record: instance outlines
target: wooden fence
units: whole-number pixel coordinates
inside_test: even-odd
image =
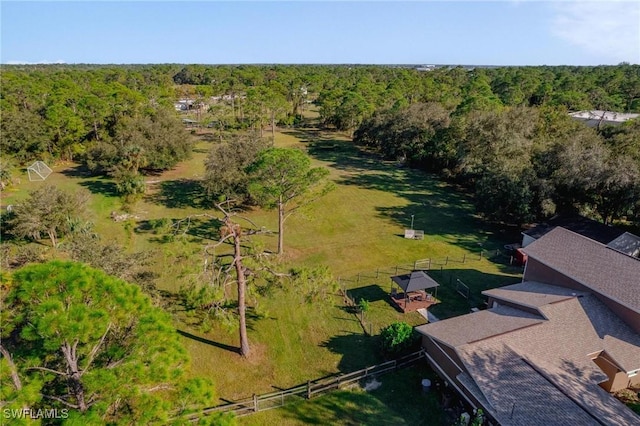
[[[362,280],[369,279],[379,279],[381,276],[386,277],[416,270],[422,270],[426,271],[433,270],[442,270],[444,266],[455,263],[463,263],[479,261],[486,258],[500,263],[509,264],[513,263],[513,257],[498,250],[486,250],[482,249],[478,254],[464,254],[460,257],[447,256],[440,258],[434,258],[416,259],[413,263],[399,264],[390,267],[378,268],[374,271],[364,272],[359,273],[350,277],[338,277],[339,282],[353,282],[358,283]]]
[[[237,416],[244,416],[258,412],[281,407],[289,403],[320,396],[335,390],[348,388],[367,378],[389,373],[413,364],[425,357],[424,351],[420,350],[411,354],[380,364],[346,374],[337,374],[309,381],[306,383],[284,390],[254,396],[230,403],[208,408],[201,411],[183,416],[188,420],[197,421],[202,417],[216,413],[233,413]]]

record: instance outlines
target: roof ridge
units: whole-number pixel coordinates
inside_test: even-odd
[[[505,343],[513,352],[520,356],[522,360],[534,370],[543,378],[560,392],[564,395],[580,408],[583,411],[591,417],[598,423],[604,426],[606,426],[606,423],[602,422],[599,418],[590,412],[589,407],[585,407],[582,402],[568,393],[561,387],[540,367],[528,357],[525,355],[523,355],[509,345]]]

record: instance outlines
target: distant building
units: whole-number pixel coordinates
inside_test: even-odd
[[[224,94],[226,95],[218,96],[211,96],[210,99],[212,102],[217,103],[222,101],[225,102],[232,102],[236,100],[237,99],[245,99],[246,97],[245,95],[229,94]]]
[[[197,102],[193,100],[189,99],[182,99],[174,103],[174,107],[176,111],[202,110],[207,111],[209,108],[209,106],[203,102]]]
[[[623,113],[610,111],[594,110],[589,111],[580,111],[568,114],[573,118],[582,121],[590,127],[597,127],[601,125],[618,125],[630,120],[640,117],[640,114],[632,113]]]
[[[175,106],[176,111],[186,111],[192,109],[194,102],[193,100],[186,99],[182,99],[174,103],[174,108]]]

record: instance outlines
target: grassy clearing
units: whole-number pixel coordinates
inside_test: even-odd
[[[431,309],[437,315],[443,317],[467,312],[483,300],[478,293],[485,289],[517,281],[518,270],[485,259],[476,261],[480,248],[493,249],[514,241],[512,237],[484,225],[475,215],[468,197],[429,175],[382,161],[357,149],[342,135],[311,130],[288,130],[276,134],[276,146],[299,147],[308,151],[315,163],[329,168],[337,189],[314,204],[301,215],[291,217],[286,225],[284,266],[289,265],[327,265],[353,297],[369,299],[371,307],[365,319],[374,333],[391,322],[401,320],[416,325],[426,322],[418,313],[400,314],[386,300],[394,265],[410,265],[417,259],[431,258],[440,262],[447,258],[451,259],[441,272],[432,274],[442,285],[438,294],[443,303]],[[237,332],[216,324],[207,332],[203,332],[185,317],[175,323],[192,358],[191,375],[210,377],[215,383],[220,397],[231,400],[296,385],[311,379],[340,371],[347,372],[380,362],[377,338],[366,336],[359,322],[345,310],[342,299],[337,296],[321,303],[307,304],[293,287],[276,291],[270,298],[255,298],[249,303],[259,309],[250,315],[249,336],[254,354],[247,360],[241,360],[236,352]],[[131,209],[137,219],[115,223],[109,217],[111,211],[123,211],[111,180],[87,176],[70,165],[56,166],[47,181],[70,191],[83,187],[92,192],[92,218],[100,234],[119,241],[130,250],[152,250],[156,253],[155,270],[159,275],[158,287],[173,293],[202,265],[202,244],[211,238],[212,221],[201,219],[187,236],[171,240],[148,229],[148,220],[164,218],[177,219],[210,211],[206,206],[199,183],[204,171],[202,163],[211,144],[206,135],[196,136],[196,149],[192,158],[160,176],[151,176],[148,194]],[[372,393],[342,392],[313,401],[251,417],[248,424],[297,424],[307,421],[328,422],[345,417],[341,424],[375,424],[376,419],[392,419],[395,424],[440,424],[423,422],[428,416],[421,410],[430,403],[407,402],[405,407],[395,400],[407,378],[398,373],[397,383]],[[3,205],[16,203],[38,184],[24,178],[16,189],[3,194]],[[246,213],[256,224],[277,230],[276,212],[256,209]],[[458,295],[449,283],[455,281],[454,276],[471,286],[473,297],[470,302]],[[425,230],[425,240],[406,240],[402,231],[410,226],[412,214],[415,228]],[[262,239],[267,248],[276,248],[276,236]],[[410,386],[409,394],[420,393]],[[387,271],[376,276],[376,270]]]

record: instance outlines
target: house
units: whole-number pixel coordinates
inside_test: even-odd
[[[186,111],[192,109],[194,102],[193,100],[187,99],[181,99],[173,104],[176,111]]]
[[[619,125],[627,121],[640,117],[640,114],[632,113],[623,113],[610,111],[596,110],[592,110],[590,111],[582,111],[574,112],[569,114],[572,118],[583,122],[590,127],[597,127],[601,125]]]
[[[640,385],[640,260],[619,252],[601,243],[557,226],[524,249],[529,259],[521,283],[482,292],[488,299],[488,309],[418,327],[429,362],[438,374],[474,408],[482,408],[491,420],[502,425],[541,425],[558,424],[603,425],[640,424],[640,417],[609,393],[634,385]]]
[[[207,111],[210,106],[203,102],[190,99],[181,99],[174,103],[174,107],[176,111],[181,111],[200,110]]]
[[[623,230],[577,215],[565,216],[561,215],[557,215],[546,221],[526,231],[522,232],[523,237],[521,246],[525,247],[534,241],[538,239],[553,229],[559,226],[604,244],[607,244],[624,234]]]

